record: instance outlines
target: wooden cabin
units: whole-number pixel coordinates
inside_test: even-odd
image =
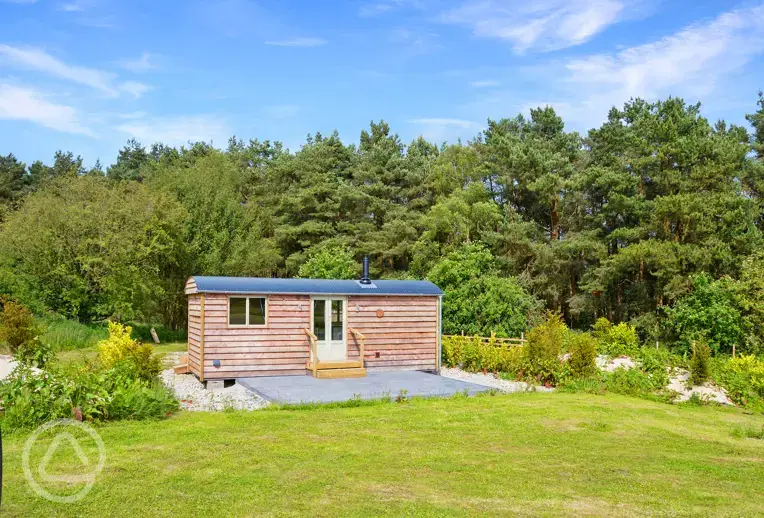
[[[367,276],[360,280],[321,280],[193,276],[187,280],[185,289],[188,299],[188,369],[203,381],[259,376],[310,375],[320,378],[347,377],[364,377],[367,370],[440,370],[441,307],[442,291],[432,283],[425,281],[369,280]]]

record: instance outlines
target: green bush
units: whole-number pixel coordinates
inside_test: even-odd
[[[690,363],[690,375],[689,382],[693,385],[701,385],[707,381],[710,377],[710,367],[711,349],[704,341],[696,341],[693,345],[693,354]]]
[[[516,375],[523,371],[524,357],[523,347],[506,347],[499,344],[494,340],[484,341],[477,336],[444,336],[442,340],[442,352],[443,364],[447,367],[460,367],[471,372],[478,372],[485,371],[497,373],[501,372]]]
[[[661,380],[639,369],[627,369],[621,367],[611,372],[603,375],[605,390],[609,392],[638,397],[655,400],[663,400],[667,401],[669,396],[661,392],[664,386]]]
[[[56,351],[61,351],[81,349],[95,346],[99,341],[104,339],[109,335],[106,326],[101,324],[85,324],[59,317],[49,317],[41,320],[45,330],[40,337],[41,342]]]
[[[751,355],[741,355],[736,358],[713,358],[711,363],[712,377],[719,386],[723,387],[732,401],[739,405],[764,412],[764,361]]]
[[[625,356],[631,356],[637,354],[639,347],[639,339],[634,327],[624,322],[614,325],[605,318],[599,318],[595,323],[593,327],[593,336],[598,340],[598,348],[601,353],[612,357]]]
[[[571,374],[578,378],[591,376],[597,372],[596,359],[597,354],[596,345],[596,340],[588,333],[571,333],[567,342],[567,349],[570,355],[568,362]]]
[[[132,377],[148,381],[156,377],[161,370],[161,360],[155,355],[153,346],[149,344],[141,344],[131,337],[131,328],[118,323],[109,322],[109,337],[98,343],[98,359],[107,370],[118,366],[122,369],[128,371]]]
[[[669,382],[669,377],[668,370],[672,367],[676,367],[681,360],[665,349],[657,349],[650,347],[641,347],[637,353],[636,358],[642,371],[652,377],[655,383],[660,385],[661,387],[666,386]]]
[[[39,334],[40,330],[31,312],[25,307],[11,300],[2,299],[2,312],[0,312],[0,344],[4,344],[13,355],[22,347],[30,348],[37,339]]]
[[[678,345],[685,351],[692,350],[692,342],[703,338],[715,353],[731,353],[733,346],[743,343],[745,335],[745,325],[741,306],[734,281],[728,278],[713,280],[707,275],[703,273],[693,277],[692,291],[673,306],[665,309],[667,316],[666,325],[676,338]]]
[[[528,335],[527,339],[526,354],[528,374],[542,382],[549,383],[554,382],[559,365],[559,356],[568,330],[559,313],[548,312],[545,321],[531,330]]]

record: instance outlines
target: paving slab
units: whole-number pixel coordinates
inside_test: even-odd
[[[444,397],[466,392],[470,395],[492,390],[488,387],[420,371],[398,371],[394,372],[369,372],[365,378],[331,379],[318,379],[308,375],[302,376],[286,376],[239,378],[236,382],[270,401],[285,404],[343,402],[359,397],[363,399],[395,398],[405,389],[407,397]]]

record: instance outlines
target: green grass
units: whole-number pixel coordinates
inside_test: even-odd
[[[763,515],[764,441],[735,434],[736,429],[754,429],[764,425],[764,415],[746,415],[735,409],[674,406],[616,395],[522,393],[513,395],[427,400],[344,407],[207,414],[182,412],[163,422],[115,422],[98,428],[106,447],[106,466],[89,495],[76,504],[53,504],[36,496],[25,482],[21,470],[22,435],[6,438],[3,516],[161,516],[348,515],[359,516],[382,515],[588,515],[611,516],[668,515]],[[48,472],[64,470],[63,456],[53,455]],[[95,451],[85,448],[92,459]]]
[[[83,363],[94,360],[97,356],[97,347],[93,346],[75,350],[59,351],[56,356],[61,365],[68,365],[76,363]],[[187,350],[187,342],[173,342],[160,344],[155,346],[155,350],[157,354],[162,354],[172,352],[183,351]]]

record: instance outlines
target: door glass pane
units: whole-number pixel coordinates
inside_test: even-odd
[[[246,325],[246,298],[234,298],[230,298],[229,317],[229,325]]]
[[[331,324],[331,340],[343,340],[343,300],[331,300],[332,307]]]
[[[314,324],[314,329],[313,331],[316,336],[318,340],[326,340],[325,328],[326,330],[325,321],[325,300],[313,300]]]
[[[265,325],[265,298],[249,298],[249,325]]]

